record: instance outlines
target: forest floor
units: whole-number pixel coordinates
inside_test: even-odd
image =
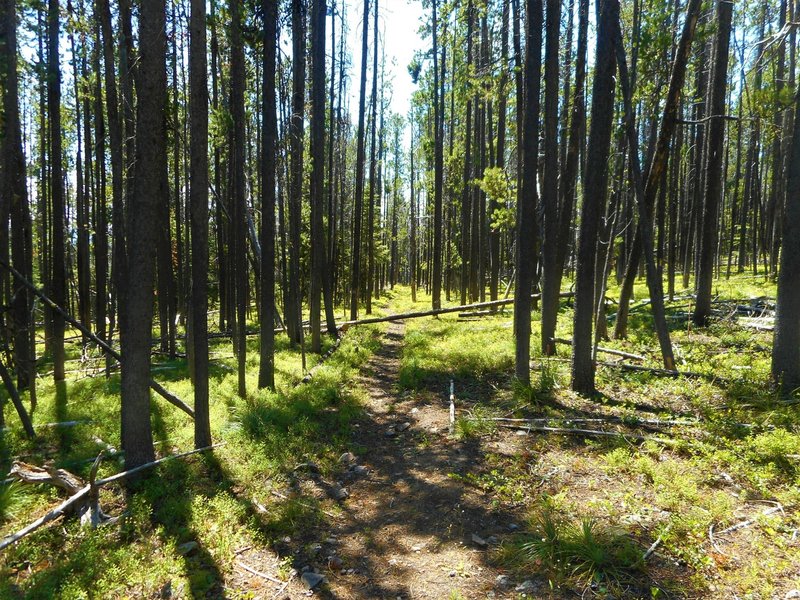
[[[248,398],[238,398],[229,340],[215,339],[212,346],[212,430],[222,445],[211,453],[167,463],[129,494],[114,486],[102,490],[101,505],[120,522],[91,531],[70,517],[42,529],[0,554],[0,598],[216,598],[282,600],[311,596],[331,599],[612,598],[729,598],[779,600],[800,597],[800,404],[783,402],[768,385],[771,336],[757,316],[732,317],[730,307],[760,296],[774,296],[774,289],[748,277],[719,284],[718,320],[709,328],[693,329],[684,319],[692,299],[678,298],[667,305],[679,369],[695,372],[691,377],[665,378],[651,372],[624,372],[616,362],[657,368],[660,363],[646,302],[633,304],[628,339],[604,341],[601,346],[643,357],[643,361],[601,356],[610,365],[598,367],[598,396],[589,399],[568,391],[570,346],[560,345],[554,358],[538,354],[538,312],[534,313],[532,384],[524,387],[513,380],[512,313],[450,315],[350,328],[337,349],[304,385],[299,352],[280,339],[276,357],[278,393],[256,391],[257,338],[248,341]],[[65,390],[54,389],[43,372],[36,423],[75,422],[69,427],[38,426],[36,441],[25,440],[8,405],[1,460],[6,470],[14,459],[64,468],[84,477],[101,447],[112,453],[101,467],[101,477],[119,471],[118,377],[91,377],[93,361],[81,360],[78,341],[71,350],[73,370]],[[10,534],[53,507],[65,496],[48,486],[0,487],[0,535]],[[153,424],[157,453],[163,457],[192,447],[192,421],[155,398]],[[184,359],[159,361],[153,374],[180,397],[192,398]],[[375,312],[387,315],[430,306],[422,291],[416,304],[402,287],[387,296]],[[572,307],[565,301],[559,314],[558,338],[570,337]],[[455,391],[456,421],[450,431],[449,386]]]

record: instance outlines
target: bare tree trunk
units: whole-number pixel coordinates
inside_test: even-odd
[[[135,178],[136,184],[131,201],[128,230],[130,234],[126,316],[121,334],[122,350],[122,443],[125,454],[125,468],[129,469],[152,461],[154,457],[150,419],[150,345],[153,315],[153,281],[157,231],[155,223],[159,204],[168,202],[165,173],[166,167],[165,126],[163,111],[166,101],[166,65],[165,6],[157,0],[142,0],[139,17],[140,58],[138,76]]]
[[[526,43],[524,73],[525,97],[523,108],[522,143],[522,186],[517,209],[517,246],[516,261],[517,275],[514,311],[515,359],[515,375],[518,380],[528,384],[530,377],[531,296],[535,272],[534,256],[537,236],[536,211],[538,196],[536,187],[539,117],[539,95],[541,83],[542,0],[527,0],[526,23]]]
[[[711,310],[712,288],[715,258],[718,240],[718,209],[722,198],[723,158],[725,131],[724,117],[726,101],[726,88],[732,14],[733,8],[729,0],[717,0],[717,28],[715,42],[715,56],[711,82],[708,134],[707,157],[705,167],[705,198],[702,221],[699,267],[697,275],[697,296],[693,318],[695,325],[707,325]]]
[[[555,354],[555,344],[551,341],[555,334],[559,302],[558,295],[562,276],[558,272],[558,235],[559,231],[558,184],[558,152],[559,70],[560,0],[547,0],[545,67],[544,146],[544,177],[541,185],[543,212],[543,261],[541,327],[542,336],[541,343],[542,352],[546,355]]]
[[[189,202],[191,237],[191,290],[189,323],[192,332],[191,341],[192,345],[191,358],[193,362],[195,423],[194,439],[195,449],[211,445],[211,436],[209,412],[208,301],[208,96],[206,17],[206,0],[192,0],[189,27],[189,79],[190,159]]]
[[[592,322],[594,314],[596,243],[600,218],[603,213],[608,180],[608,166],[614,109],[615,69],[613,32],[619,17],[619,0],[608,0],[598,5],[595,74],[592,93],[591,126],[587,151],[587,162],[578,246],[573,329],[572,390],[586,395],[595,393],[595,366],[592,360]]]
[[[49,0],[48,9],[48,79],[47,83],[48,117],[50,128],[50,187],[52,203],[52,268],[51,291],[54,301],[60,305],[65,305],[67,299],[65,249],[65,205],[62,160],[61,101],[61,83],[59,42],[60,30],[59,0]],[[52,313],[52,327],[53,331],[52,350],[54,369],[54,379],[57,383],[65,379],[65,360],[64,339],[65,323],[60,314]]]
[[[245,64],[241,28],[240,0],[233,0],[231,8],[231,110],[233,121],[233,131],[231,151],[231,168],[233,177],[232,216],[235,316],[234,350],[237,357],[238,373],[238,395],[242,398],[246,397],[246,320],[248,281],[246,254],[246,224],[245,169],[245,110],[244,106],[245,76]]]
[[[361,236],[364,188],[365,134],[364,129],[368,40],[369,0],[364,0],[360,86],[357,143],[355,195],[351,272],[350,317],[354,321],[358,316],[358,305],[360,286]]]

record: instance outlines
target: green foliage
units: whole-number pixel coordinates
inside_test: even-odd
[[[529,531],[509,542],[501,553],[501,559],[513,568],[526,572],[544,570],[553,578],[562,579],[584,586],[594,585],[600,592],[611,593],[621,590],[627,582],[638,576],[641,570],[641,551],[624,531],[605,525],[590,517],[570,518],[557,514],[551,502],[547,498],[535,509],[530,521]]]
[[[513,229],[515,222],[515,206],[514,202],[516,195],[515,187],[505,170],[498,167],[491,167],[484,170],[483,178],[476,181],[477,185],[484,191],[489,199],[494,200],[498,205],[491,216],[491,228],[496,231],[509,231]]]
[[[4,484],[0,484],[0,521],[7,521],[17,516],[26,500],[26,493],[22,484],[15,481]]]

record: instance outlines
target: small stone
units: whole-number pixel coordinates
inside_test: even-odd
[[[334,544],[338,543],[338,539],[335,537],[332,536],[327,538],[326,537],[325,542],[327,544]]]
[[[417,407],[413,407],[415,408],[412,408],[411,413],[414,414],[420,411],[419,410]]]
[[[190,541],[179,545],[177,548],[178,553],[183,556],[187,555],[193,551],[198,548],[198,543],[195,541]]]
[[[511,579],[507,575],[501,574],[496,577],[495,584],[499,587],[511,587],[512,583]]]
[[[471,537],[472,542],[478,546],[482,548],[484,548],[488,545],[487,541],[478,535],[473,533]]]
[[[493,535],[487,538],[486,542],[491,545],[496,545],[499,541],[497,536]]]
[[[325,577],[319,574],[309,571],[306,572],[301,575],[301,580],[307,589],[312,590],[320,584],[325,581]]]
[[[345,452],[340,456],[339,460],[340,464],[349,465],[354,465],[357,461],[357,457],[351,452]]]
[[[411,424],[410,422],[405,422],[396,426],[396,431],[401,432],[408,430],[410,428]]]
[[[452,578],[456,577],[457,573],[455,570],[451,570],[448,574],[448,576]]]
[[[527,580],[515,587],[515,591],[519,593],[533,593],[537,592],[540,586],[535,583],[531,580]]]
[[[395,558],[388,560],[388,564],[391,566],[395,566],[399,564],[397,559],[393,559]]]
[[[312,571],[312,567],[309,565],[303,565],[305,566],[301,567],[301,573],[304,573]]]
[[[796,589],[795,589],[788,592],[787,593],[784,598],[787,600],[793,599],[800,598],[800,590]]]
[[[171,581],[167,581],[161,588],[159,592],[159,597],[163,599],[168,599],[173,597],[172,586]]]
[[[511,523],[508,525],[508,529],[511,531],[515,531],[519,530],[519,525],[515,523]]]
[[[421,543],[413,546],[412,547],[412,551],[416,552],[420,552],[425,546],[426,545]]]
[[[328,568],[334,571],[340,571],[343,567],[343,562],[341,558],[337,556],[333,555],[328,558]]]
[[[352,473],[357,476],[364,476],[368,474],[369,470],[368,468],[362,465],[356,465],[351,468]]]
[[[314,555],[318,554],[322,549],[322,544],[318,543],[314,543],[309,546],[309,551]]]
[[[397,433],[394,427],[390,427],[385,433],[384,435],[387,437],[393,437],[398,434]]]
[[[343,500],[349,497],[349,493],[346,488],[340,487],[333,490],[333,498],[339,501]]]
[[[524,430],[519,430],[515,432],[515,435],[520,436],[524,436],[528,435],[528,432]]]

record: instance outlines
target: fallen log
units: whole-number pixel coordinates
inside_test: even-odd
[[[498,417],[486,419],[493,422],[527,424],[556,422],[589,424],[587,423],[605,423],[624,424],[634,426],[638,425],[655,426],[687,426],[698,425],[700,421],[678,420],[642,419],[626,419],[619,417],[597,418],[566,418],[562,417],[548,418],[504,418]]]
[[[101,339],[89,329],[76,320],[67,312],[49,298],[5,260],[0,259],[0,264],[10,271],[25,287],[29,288],[37,297],[64,318],[67,322],[89,338],[108,354],[118,362],[122,361],[121,354],[115,350],[108,343]],[[167,401],[194,418],[194,410],[175,395],[168,391],[159,383],[151,378],[150,387]]]
[[[429,310],[401,313],[380,317],[373,317],[357,320],[346,321],[340,324],[338,328],[343,331],[352,326],[418,318],[451,313],[464,312],[469,310],[503,306],[514,303],[514,298],[505,299]],[[566,298],[575,295],[571,292],[563,292],[559,294],[559,298]],[[534,294],[530,297],[535,300],[540,298],[540,294]]]
[[[596,351],[633,360],[646,360],[646,357],[639,355],[618,350],[598,346]],[[572,340],[561,338],[552,338],[552,342],[572,346]]]
[[[717,376],[698,372],[674,370],[650,367],[603,361],[596,361],[596,365],[611,368],[615,368],[626,371],[635,372],[641,372],[650,373],[659,376],[677,378],[677,377],[700,378],[718,382],[723,382],[727,380]]]
[[[61,515],[68,509],[88,495],[90,491],[90,486],[86,485],[55,508],[16,533],[6,537],[0,540],[0,550],[2,550],[46,524]]]
[[[106,485],[119,481],[168,461],[185,457],[219,447],[225,444],[224,442],[182,453],[168,456],[99,480],[94,480],[99,462],[100,456],[96,459],[92,471],[92,482],[82,487],[58,506],[16,533],[0,540],[0,551],[63,514],[74,505],[90,495],[94,496],[97,489]]]
[[[70,494],[74,494],[84,487],[85,482],[78,477],[63,469],[56,469],[52,467],[40,467],[19,461],[15,461],[12,466],[9,475],[27,483],[40,484],[49,484],[61,488]]]
[[[647,441],[653,441],[662,444],[672,446],[677,444],[676,440],[618,432],[614,432],[574,428],[564,428],[544,426],[533,426],[504,424],[500,424],[499,427],[503,428],[526,431],[534,431],[558,434],[563,435],[581,435],[589,437],[620,437],[627,440],[633,440],[642,442]]]
[[[326,351],[326,353],[321,357],[319,362],[306,373],[301,382],[304,384],[309,382],[313,377],[314,372],[319,368],[324,365],[326,360],[339,348],[341,341],[342,337],[337,337],[332,347]]]

